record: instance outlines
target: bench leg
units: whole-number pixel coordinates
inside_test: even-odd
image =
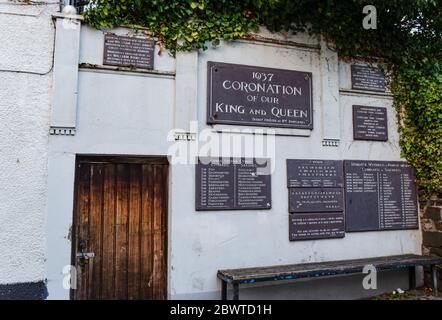
[[[234,283],[233,286],[233,300],[239,300],[239,285],[238,283]]]
[[[227,300],[227,282],[222,280],[221,298],[221,300]]]
[[[415,266],[411,266],[410,268],[409,266],[409,289],[412,290],[416,289],[416,268]]]
[[[433,287],[433,292],[435,296],[438,296],[438,274],[437,267],[436,265],[432,265],[431,268],[432,283]]]

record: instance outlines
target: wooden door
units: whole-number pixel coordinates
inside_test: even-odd
[[[167,229],[168,165],[166,159],[117,158],[119,157],[105,158],[77,158],[75,192],[72,261],[77,271],[77,288],[71,290],[71,299],[167,299]]]

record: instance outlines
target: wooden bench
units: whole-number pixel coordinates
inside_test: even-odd
[[[442,258],[431,256],[409,255],[403,255],[338,261],[274,266],[265,267],[219,270],[217,276],[222,282],[221,300],[227,300],[227,284],[233,285],[233,300],[239,300],[239,285],[253,284],[261,282],[283,281],[294,280],[304,278],[316,278],[326,276],[333,276],[362,273],[364,266],[373,265],[377,271],[405,269],[409,269],[409,274],[410,288],[416,288],[416,276],[415,272],[417,266],[427,266],[431,267],[432,283],[434,294],[437,295],[437,265],[442,263]]]

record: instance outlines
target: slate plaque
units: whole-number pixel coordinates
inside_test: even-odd
[[[104,47],[104,55],[103,64],[115,66],[133,66],[142,69],[153,69],[155,41],[150,39],[135,37],[122,36],[111,34],[105,34]]]
[[[348,232],[359,231],[413,229],[418,229],[417,195],[414,180],[414,173],[411,167],[405,162],[373,161],[359,161],[349,160],[344,162],[345,178],[346,224],[346,228]]]
[[[289,237],[290,241],[332,238],[340,238],[345,236],[344,194],[343,193],[344,180],[343,173],[343,161],[331,160],[313,160],[289,159],[287,162],[287,172],[289,195]]]
[[[266,159],[212,158],[200,158],[196,167],[196,210],[230,210],[253,209],[271,209],[271,187],[270,160]]]
[[[308,212],[335,212],[344,211],[344,205],[343,192],[342,188],[289,188],[289,213]]]
[[[320,239],[341,238],[345,237],[345,225],[343,212],[334,212],[330,213],[323,213],[289,214],[289,241]]]
[[[367,66],[359,65],[351,65],[351,75],[352,89],[360,90],[381,92],[385,92],[385,77],[383,72],[380,68],[376,67]]]
[[[208,62],[207,123],[212,124],[225,124],[290,128],[313,129],[312,76],[311,72],[305,72],[241,65],[213,62]]]
[[[363,140],[388,141],[387,108],[379,107],[374,107],[354,105],[353,108],[353,134],[355,140]]]
[[[330,160],[295,160],[289,159],[287,161],[287,165],[288,187],[344,187],[343,168],[342,161]]]

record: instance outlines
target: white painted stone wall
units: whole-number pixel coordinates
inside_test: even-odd
[[[421,236],[419,230],[347,233],[344,239],[334,239],[288,242],[288,191],[286,181],[286,159],[332,159],[401,160],[396,123],[396,117],[389,94],[374,95],[353,91],[348,87],[350,76],[348,65],[341,63],[317,40],[298,35],[288,40],[303,44],[311,44],[309,47],[242,41],[226,44],[214,50],[209,50],[198,55],[198,86],[195,93],[198,98],[197,118],[200,129],[213,128],[205,123],[206,113],[207,61],[213,61],[313,72],[314,130],[305,137],[303,132],[298,136],[276,135],[276,169],[272,176],[272,209],[268,211],[219,211],[195,212],[194,207],[194,168],[190,166],[176,166],[172,168],[172,195],[171,220],[171,296],[175,298],[218,298],[219,283],[216,277],[217,270],[222,269],[350,259],[410,253],[420,253]],[[388,111],[389,141],[385,143],[358,141],[353,141],[352,108],[353,104],[386,107]],[[283,297],[290,298],[303,297],[303,291],[307,288],[317,293],[309,293],[308,297],[354,297],[374,294],[361,289],[362,278],[356,278],[353,283],[341,288],[339,284],[327,293],[322,290],[322,283],[287,286],[284,295],[280,295],[280,288],[257,290],[264,297]],[[341,139],[338,147],[323,146],[324,138]],[[386,278],[382,283],[384,291],[391,284]],[[183,187],[182,181],[191,182],[191,188]],[[254,293],[246,293],[243,297],[260,297]],[[403,285],[400,281],[392,285]],[[345,68],[346,72],[338,72]]]
[[[75,154],[140,155],[166,155],[168,146],[167,136],[174,123],[175,85],[174,80],[175,60],[166,53],[155,57],[155,69],[160,72],[148,73],[124,72],[111,68],[102,66],[104,33],[84,26],[81,30],[81,41],[79,49],[79,62],[94,65],[90,67],[80,67],[78,73],[78,97],[76,117],[76,136],[51,135],[49,141],[50,152],[49,157],[47,236],[47,256],[46,271],[48,283],[49,299],[69,299],[69,291],[63,288],[63,268],[71,264],[70,257],[71,252],[70,229],[72,224],[75,163]],[[124,34],[129,31],[119,28],[115,33]]]
[[[189,120],[197,121],[197,129],[222,130],[226,128],[206,125],[206,85],[207,61],[215,61],[313,72],[314,130],[278,131],[276,138],[276,169],[272,176],[272,209],[268,211],[239,211],[195,212],[195,173],[193,165],[172,165],[170,171],[168,250],[168,290],[170,298],[218,298],[220,287],[215,274],[218,269],[371,257],[407,253],[420,253],[421,236],[419,230],[347,233],[345,239],[288,242],[288,193],[286,181],[286,159],[346,159],[401,160],[394,114],[390,94],[371,95],[354,91],[348,87],[350,74],[344,70],[349,65],[339,63],[336,54],[328,49],[318,39],[300,35],[286,39],[280,35],[271,35],[263,30],[260,35],[283,41],[279,43],[255,41],[236,41],[205,52],[178,54],[176,61],[166,53],[155,57],[155,72],[137,72],[119,71],[102,66],[103,32],[83,26],[81,30],[79,62],[93,65],[79,68],[76,136],[51,136],[49,140],[49,157],[47,239],[47,274],[50,299],[67,299],[70,293],[62,287],[63,267],[70,264],[71,245],[69,235],[72,219],[75,154],[148,155],[166,155],[171,144],[167,138],[172,129],[179,128],[190,131]],[[361,291],[361,278],[354,277],[302,284],[275,287],[270,290],[248,290],[244,297],[314,298],[323,297],[357,297],[374,293]],[[352,104],[388,107],[389,143],[353,141],[351,111]],[[404,273],[385,273],[380,284],[380,290],[387,290],[407,284]],[[339,147],[323,146],[324,139],[340,140]],[[129,30],[119,29],[115,33],[126,34]]]
[[[48,147],[48,139],[51,97],[52,62],[54,38],[54,27],[51,14],[59,10],[59,6],[52,1],[35,5],[14,4],[10,1],[1,0],[0,5],[0,171],[0,284],[5,284],[41,281],[45,279],[45,237],[44,220],[46,209],[46,190]]]

